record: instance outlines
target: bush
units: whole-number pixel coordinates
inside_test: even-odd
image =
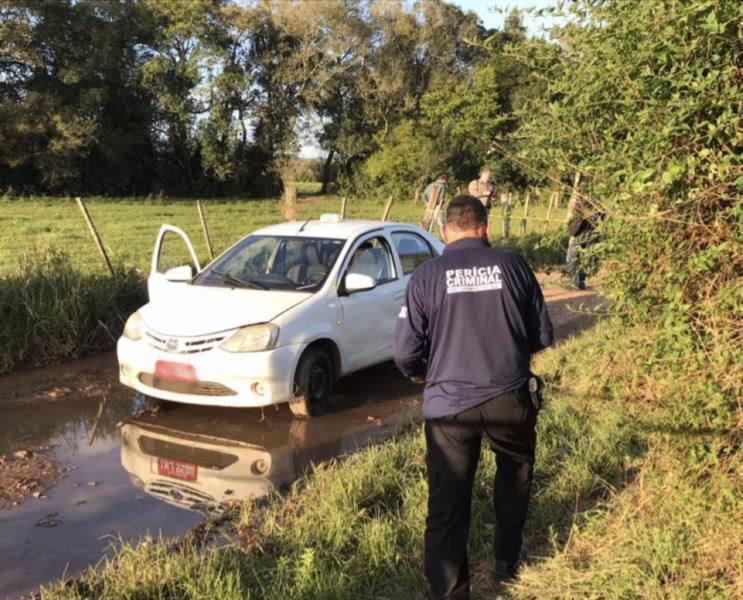
[[[0,279],[0,374],[19,368],[45,366],[112,347],[118,338],[129,315],[146,302],[145,286],[136,270],[115,267],[114,277],[80,273],[72,265],[68,255],[58,249],[49,249],[43,254],[32,254],[22,257],[15,272]]]
[[[625,324],[647,328],[648,335],[637,348],[636,361],[648,373],[664,365],[664,377],[680,382],[674,393],[683,394],[689,386],[706,388],[707,401],[684,412],[687,423],[717,426],[730,422],[743,372],[740,345],[741,277],[743,262],[740,228],[743,185],[742,142],[740,135],[741,94],[740,47],[740,3],[733,0],[680,2],[649,0],[585,0],[567,4],[576,22],[552,33],[560,40],[561,55],[556,62],[552,51],[545,54],[543,66],[551,81],[545,98],[531,102],[522,113],[524,124],[518,134],[528,141],[519,159],[544,172],[550,169],[563,174],[580,171],[594,207],[608,215],[601,228],[601,242],[591,248],[603,262],[606,292]]]

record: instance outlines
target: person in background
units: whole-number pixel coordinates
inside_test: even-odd
[[[605,214],[599,211],[592,211],[591,205],[586,201],[576,203],[574,214],[567,225],[570,237],[566,258],[566,265],[571,287],[583,291],[586,287],[586,273],[579,263],[578,256],[582,250],[587,248],[597,241],[596,227]]]
[[[435,181],[428,184],[424,190],[423,195],[423,201],[425,205],[428,205],[432,198],[435,198],[437,206],[438,205],[442,204],[445,199],[448,188],[447,190],[448,179],[446,174],[440,174]]]
[[[439,222],[440,215],[446,199],[448,178],[446,174],[440,174],[435,181],[431,182],[425,189],[423,193],[423,200],[424,204],[427,208],[423,225],[426,230],[431,231],[434,222]]]
[[[487,167],[482,167],[479,178],[471,181],[468,187],[469,195],[478,199],[485,207],[488,212],[492,205],[492,201],[495,194],[495,188],[492,182],[492,173],[491,169]]]
[[[537,413],[540,407],[539,381],[530,371],[531,356],[553,343],[552,326],[539,284],[525,260],[514,251],[492,248],[489,243],[487,211],[480,200],[471,196],[456,196],[449,204],[442,234],[446,247],[443,254],[422,264],[412,273],[394,331],[393,357],[400,371],[416,383],[425,384],[423,409],[427,450],[428,506],[425,536],[425,570],[433,599],[469,598],[469,579],[467,547],[473,484],[483,437],[497,456],[493,497],[496,525],[494,548],[496,577],[502,581],[516,577],[524,557],[522,553],[522,532],[526,519],[535,459]]]

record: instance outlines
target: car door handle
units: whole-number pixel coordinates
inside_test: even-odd
[[[393,298],[396,300],[402,299],[405,295],[405,293],[403,290],[402,292],[398,292],[394,294]]]

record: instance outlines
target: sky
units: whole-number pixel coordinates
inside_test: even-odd
[[[501,29],[506,15],[514,8],[523,9],[535,8],[542,9],[557,5],[555,0],[448,0],[453,4],[457,5],[466,10],[470,10],[478,14],[484,25],[489,28]],[[527,27],[528,35],[535,37],[541,37],[545,36],[544,28],[552,25],[555,21],[549,16],[540,17],[524,15],[524,23]]]

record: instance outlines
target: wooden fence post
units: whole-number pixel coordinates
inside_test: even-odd
[[[530,199],[530,192],[527,191],[525,199],[524,212],[523,217],[520,224],[520,231],[521,235],[526,235],[527,228],[528,214],[529,205]]]
[[[214,258],[212,244],[211,242],[207,224],[202,205],[199,199],[196,202],[199,217],[207,248],[209,258],[210,262]]]
[[[581,176],[580,172],[576,172],[574,177],[574,181],[567,207],[567,211],[565,219],[568,223],[575,212],[578,196],[578,187],[580,182]]]
[[[551,210],[552,212],[553,203],[555,203],[557,199],[557,193],[552,193],[550,196],[545,223],[543,229],[543,233],[546,233],[550,220]]]
[[[502,227],[503,237],[508,238],[510,233],[510,212],[512,200],[512,193],[508,192],[505,196],[506,202],[502,204],[502,210],[503,222]]]
[[[296,220],[296,211],[297,189],[293,186],[289,186],[285,188],[284,207],[284,219],[287,221],[291,221]]]
[[[391,209],[393,202],[393,197],[391,194],[388,199],[385,207],[382,214],[382,221],[386,221],[388,220]]]
[[[106,267],[110,275],[113,276],[114,274],[113,268],[102,241],[99,235],[87,208],[80,197],[77,197],[76,200],[86,222],[92,236],[104,261]]]
[[[416,188],[414,198],[414,205],[417,205],[420,199],[420,188]]]
[[[345,219],[346,215],[347,205],[347,197],[343,196],[345,197],[342,197],[341,205],[340,216],[341,219]]]

